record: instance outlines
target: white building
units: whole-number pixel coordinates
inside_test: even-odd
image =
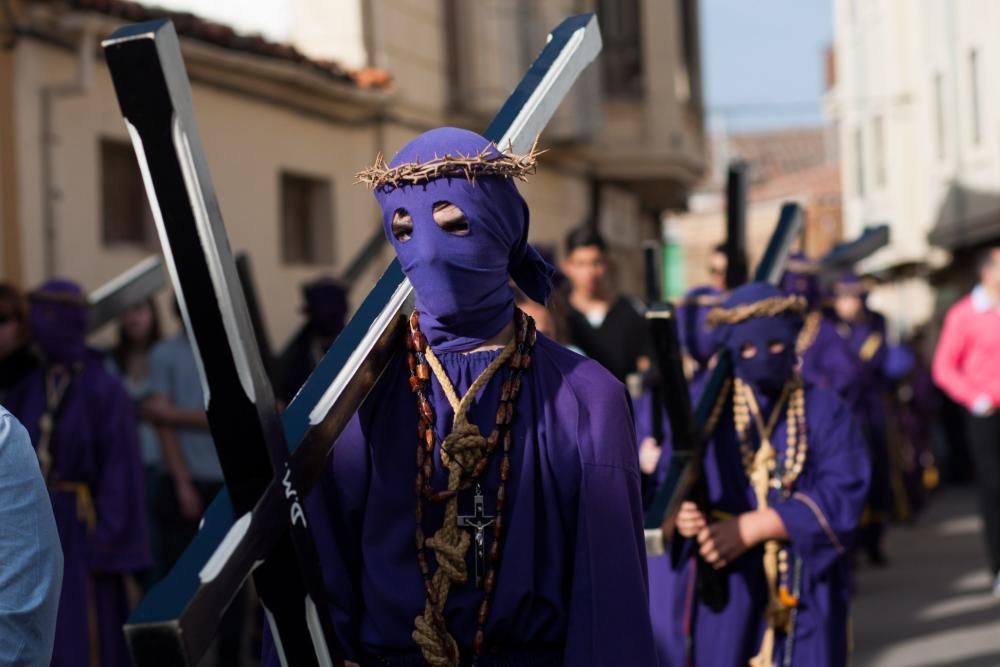
[[[970,276],[968,253],[984,242],[1000,238],[1000,101],[993,83],[1000,72],[1000,3],[990,0],[838,0],[834,3],[835,77],[827,99],[827,110],[837,128],[842,166],[844,231],[847,238],[858,234],[864,225],[883,223],[891,225],[893,244],[868,260],[861,269],[887,277],[890,281],[873,295],[874,306],[883,309],[901,332],[930,319],[939,307],[929,286],[931,278],[938,285],[964,286]],[[955,290],[943,290],[940,301],[954,299]]]

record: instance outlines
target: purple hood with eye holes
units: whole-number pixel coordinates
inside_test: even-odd
[[[550,292],[553,269],[527,242],[529,210],[510,177],[482,176],[471,182],[463,176],[438,177],[421,184],[377,187],[374,195],[382,209],[383,227],[415,292],[417,309],[421,312],[421,329],[435,351],[456,351],[474,348],[498,333],[512,319],[515,297],[509,285],[510,278],[532,299],[544,305]],[[424,133],[404,146],[390,162],[391,168],[406,163],[418,163],[446,156],[475,156],[487,149],[500,155],[488,140],[472,132],[455,128],[440,128]],[[433,219],[433,206],[445,201],[461,209],[469,225],[468,233],[459,235],[442,230]],[[390,227],[395,211],[406,211],[414,222],[412,236],[403,242],[395,238]]]

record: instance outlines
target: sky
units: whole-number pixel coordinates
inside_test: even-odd
[[[239,0],[143,0],[148,4],[175,11],[185,11],[194,13],[201,17],[229,25],[239,32],[250,33],[259,33],[268,38],[277,41],[287,40],[289,12],[286,2]]]
[[[701,0],[702,54],[704,86],[709,127],[715,130],[750,130],[823,124],[822,97],[824,90],[824,51],[832,42],[832,0]]]

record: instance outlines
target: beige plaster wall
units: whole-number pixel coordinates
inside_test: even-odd
[[[298,285],[318,275],[338,272],[377,225],[375,207],[367,190],[354,184],[354,174],[372,159],[377,150],[374,127],[352,127],[330,123],[197,84],[193,88],[196,118],[232,248],[250,253],[272,340],[282,343],[298,322]],[[102,284],[147,255],[147,250],[130,246],[106,246],[101,242],[100,207],[99,139],[105,137],[128,140],[106,68],[98,62],[92,87],[86,94],[57,100],[53,116],[56,139],[53,155],[56,229],[55,248],[56,273],[78,279],[88,290]],[[20,183],[23,253],[27,285],[37,284],[45,277],[43,263],[40,101],[38,90],[42,84],[69,80],[74,74],[74,55],[27,40],[19,46],[17,97]],[[282,263],[279,221],[280,191],[279,178],[282,168],[329,179],[332,185],[335,261],[330,266],[293,266]]]

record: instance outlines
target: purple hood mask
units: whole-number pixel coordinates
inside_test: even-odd
[[[344,329],[348,308],[346,290],[334,278],[324,277],[304,285],[302,289],[304,304],[303,310],[307,314],[310,326],[321,336],[336,337]]]
[[[29,295],[29,317],[33,341],[43,354],[48,364],[70,364],[83,360],[86,355],[86,336],[89,312],[88,302],[79,285],[71,281],[62,279],[51,279]]]
[[[801,311],[796,309],[788,309],[778,315],[753,315],[738,322],[718,324],[714,329],[716,342],[730,351],[735,375],[764,395],[775,395],[793,375],[797,362],[795,344],[803,322]],[[780,289],[763,283],[750,283],[735,289],[723,303],[720,310],[732,313],[739,307],[752,307],[773,299],[775,303],[791,297]],[[756,354],[748,359],[742,357],[742,349],[747,343],[756,347]],[[773,342],[784,343],[784,349],[778,353],[772,353],[770,347]]]
[[[714,338],[707,326],[706,319],[708,312],[721,301],[721,292],[712,286],[702,286],[693,288],[686,293],[683,300],[677,309],[677,316],[681,344],[685,352],[701,366],[706,365],[714,353],[716,348]]]
[[[463,175],[445,175],[416,184],[384,185],[375,189],[375,196],[381,206],[384,229],[415,292],[417,309],[421,312],[421,328],[433,348],[440,351],[459,351],[473,348],[497,334],[513,317],[514,295],[509,285],[510,278],[531,299],[544,305],[550,292],[553,269],[527,242],[529,211],[510,176],[477,176],[472,182]],[[472,132],[454,128],[440,128],[426,132],[404,146],[389,164],[390,168],[409,163],[421,163],[441,157],[470,157],[485,151],[500,158],[501,154],[488,140]],[[441,230],[433,218],[434,205],[447,201],[462,210],[470,228],[464,236]],[[391,228],[394,213],[402,209],[412,217],[413,231],[409,240],[396,240]]]
[[[817,271],[817,266],[805,254],[795,254],[788,259],[788,269],[782,278],[781,287],[785,292],[804,297],[810,310],[819,307],[821,300],[821,291]]]

